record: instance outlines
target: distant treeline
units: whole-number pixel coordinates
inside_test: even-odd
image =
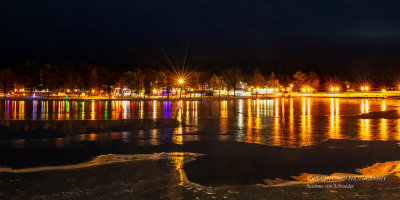
[[[142,90],[149,94],[154,89],[168,89],[181,87],[185,89],[208,90],[212,89],[216,90],[226,89],[230,91],[246,87],[261,88],[267,86],[270,88],[284,88],[292,85],[294,91],[298,91],[305,87],[310,87],[318,91],[323,91],[327,90],[332,86],[339,87],[347,90],[352,89],[357,90],[360,85],[369,85],[370,88],[379,89],[384,88],[389,89],[397,86],[397,81],[394,77],[389,80],[383,80],[377,81],[365,79],[355,80],[345,80],[339,77],[331,76],[326,76],[322,77],[312,71],[306,72],[297,71],[292,74],[275,74],[273,71],[268,74],[263,74],[256,68],[252,74],[244,74],[240,68],[230,68],[217,72],[213,72],[201,70],[181,70],[171,69],[167,67],[163,69],[154,69],[149,67],[143,68],[132,68],[132,70],[124,71],[114,70],[103,66],[91,65],[85,62],[76,63],[74,62],[64,62],[60,64],[39,63],[26,61],[1,70],[0,73],[0,89],[6,93],[15,89],[19,90],[24,88],[26,92],[31,92],[35,90],[48,90],[54,92],[64,91],[68,89],[91,90],[101,90],[108,92],[117,87],[124,87],[137,91]],[[184,79],[184,84],[177,84],[180,78]]]

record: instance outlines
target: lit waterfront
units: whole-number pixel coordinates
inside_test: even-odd
[[[351,99],[329,98],[275,98],[273,99],[247,99],[212,101],[119,101],[115,100],[109,101],[21,101],[5,100],[0,103],[0,120],[55,120],[59,121],[66,120],[115,120],[138,119],[176,119],[179,124],[177,128],[158,128],[147,130],[134,130],[122,133],[114,132],[114,137],[126,138],[137,136],[150,138],[151,144],[160,144],[170,141],[179,144],[189,141],[208,139],[214,139],[222,141],[232,141],[291,147],[312,146],[329,139],[378,140],[400,140],[400,119],[363,119],[356,116],[360,114],[379,111],[398,110],[398,100],[376,99]],[[93,132],[88,140],[104,139],[108,137],[101,137],[102,132]]]

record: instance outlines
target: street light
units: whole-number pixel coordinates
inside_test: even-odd
[[[180,97],[181,99],[182,89],[182,85],[184,82],[184,81],[181,77],[178,81],[178,82],[180,86]]]

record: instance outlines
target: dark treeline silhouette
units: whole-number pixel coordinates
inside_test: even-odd
[[[138,94],[138,90],[147,94],[151,94],[154,89],[162,89],[168,95],[172,88],[181,88],[189,93],[192,91],[203,93],[212,90],[217,92],[223,90],[233,91],[234,96],[238,89],[257,88],[262,88],[266,87],[275,89],[286,88],[292,86],[292,91],[300,91],[304,87],[310,87],[317,91],[329,91],[329,87],[340,87],[342,91],[358,90],[361,85],[367,85],[372,89],[380,90],[381,88],[390,89],[398,88],[398,83],[394,75],[385,79],[373,80],[367,77],[351,80],[346,80],[340,77],[327,75],[321,76],[311,71],[307,72],[295,71],[291,74],[276,74],[272,72],[263,75],[260,70],[256,69],[251,74],[246,74],[239,68],[231,68],[216,72],[200,70],[192,70],[183,75],[185,76],[184,84],[179,85],[177,81],[180,77],[171,70],[166,68],[162,69],[154,69],[149,67],[141,68],[133,68],[127,71],[117,71],[103,66],[91,65],[85,62],[75,63],[77,62],[66,61],[60,64],[39,63],[26,61],[26,62],[17,63],[0,71],[0,89],[5,93],[12,91],[18,92],[22,89],[31,95],[34,90],[45,90],[49,94],[53,92],[65,92],[70,90],[83,92],[91,91],[95,94],[100,91],[104,93],[110,93],[115,88],[128,88]]]

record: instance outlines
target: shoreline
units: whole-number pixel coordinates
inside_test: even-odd
[[[245,99],[260,99],[283,98],[294,98],[298,97],[319,98],[346,98],[350,99],[355,98],[400,98],[400,91],[395,91],[391,92],[368,92],[362,93],[354,92],[332,93],[323,92],[319,93],[311,93],[307,94],[303,93],[280,93],[264,94],[256,96],[253,95],[251,96],[204,96],[186,97],[182,96],[181,98],[174,96],[167,97],[155,96],[149,96],[145,98],[131,97],[121,97],[113,98],[97,96],[89,97],[67,97],[56,97],[52,96],[48,97],[44,96],[37,96],[33,97],[27,96],[18,96],[4,97],[0,98],[4,100],[61,100],[84,101],[93,101],[91,100],[100,101],[122,100],[137,101],[144,101],[153,100],[168,101],[191,100],[222,100]]]

